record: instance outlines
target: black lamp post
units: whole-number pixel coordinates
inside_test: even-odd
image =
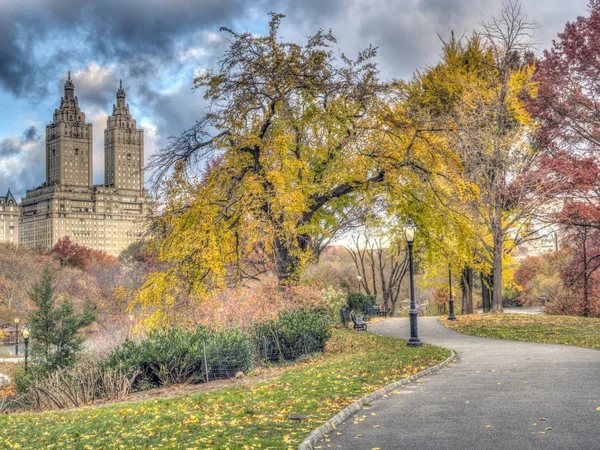
[[[450,263],[448,267],[449,273],[449,314],[447,318],[447,320],[456,320],[456,317],[454,313],[454,301],[452,291],[452,276]]]
[[[22,333],[24,338],[25,355],[24,356],[24,366],[26,373],[28,370],[28,353],[29,339],[30,333],[28,328],[24,328]]]
[[[414,284],[413,250],[413,245],[415,236],[417,229],[416,225],[410,220],[404,225],[403,230],[408,245],[409,259],[410,281],[410,307],[409,311],[410,323],[410,330],[411,336],[407,345],[410,347],[418,347],[423,346],[418,337],[417,314],[415,301]]]
[[[14,320],[15,326],[15,341],[16,339],[15,346],[15,357],[18,357],[18,351],[19,331],[19,318],[15,318]]]

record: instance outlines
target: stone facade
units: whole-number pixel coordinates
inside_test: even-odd
[[[9,243],[18,244],[19,236],[19,206],[9,189],[5,197],[0,197],[0,243]]]
[[[113,108],[113,114],[108,117],[106,130],[104,134],[105,156],[105,185],[119,189],[131,191],[140,191],[144,189],[144,181],[142,168],[144,159],[144,137],[143,130],[137,129],[136,122],[132,117],[129,111],[129,106],[125,103],[126,95],[121,84],[117,93],[117,103]]]
[[[21,203],[21,209],[19,241],[21,245],[49,250],[61,238],[69,236],[71,240],[84,246],[104,251],[115,256],[141,237],[151,213],[149,197],[144,187],[143,157],[143,130],[137,129],[136,122],[130,115],[122,83],[117,92],[117,105],[113,105],[113,114],[109,116],[105,133],[105,185],[92,185],[93,137],[92,124],[85,124],[85,114],[80,110],[77,98],[74,94],[74,85],[69,75],[59,109],[55,110],[53,122],[46,127],[46,182],[36,189],[28,190]]]

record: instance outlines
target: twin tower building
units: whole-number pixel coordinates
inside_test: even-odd
[[[67,236],[76,243],[115,255],[140,238],[151,212],[151,201],[144,187],[144,132],[138,128],[126,102],[126,94],[121,84],[117,92],[112,114],[108,118],[104,136],[105,164],[105,181],[103,185],[93,185],[93,131],[91,123],[86,123],[85,113],[80,109],[73,82],[69,73],[59,107],[54,111],[53,120],[46,128],[46,182],[36,189],[28,190],[19,207],[18,233],[20,245],[50,250],[60,238]],[[6,224],[9,214],[3,210],[13,198],[0,197],[0,211]],[[3,231],[7,231],[4,241],[9,241],[10,229],[5,226]]]

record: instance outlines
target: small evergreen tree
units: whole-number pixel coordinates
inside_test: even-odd
[[[47,266],[40,281],[34,285],[30,293],[31,298],[37,308],[29,314],[30,331],[32,339],[32,361],[45,371],[52,371],[59,367],[68,367],[73,364],[78,354],[82,349],[85,338],[76,333],[81,329],[93,323],[97,316],[95,305],[87,299],[82,313],[75,313],[73,302],[66,297],[56,306],[56,293],[53,275]]]

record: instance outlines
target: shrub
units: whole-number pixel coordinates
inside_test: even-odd
[[[261,360],[269,362],[297,359],[301,356],[324,351],[325,345],[331,335],[329,319],[315,311],[303,310],[281,312],[277,320],[271,320],[255,324],[253,331],[257,354]]]
[[[333,321],[337,320],[339,316],[339,312],[341,308],[345,307],[347,303],[347,299],[345,291],[340,290],[336,290],[331,286],[321,291],[321,295],[323,299],[324,306],[323,308],[328,317]]]
[[[228,378],[240,371],[247,372],[252,368],[253,354],[252,340],[249,335],[237,329],[218,331],[209,331],[202,327],[191,330],[182,329],[178,327],[171,327],[151,331],[145,339],[138,343],[129,340],[109,354],[107,367],[121,367],[128,375],[138,370],[141,374],[136,384],[137,389],[185,383],[199,383],[207,379]]]
[[[14,386],[9,384],[0,383],[0,414],[1,414],[9,410],[12,405],[13,400],[16,394]]]
[[[116,400],[130,393],[139,372],[135,372],[131,375],[126,375],[121,368],[106,368],[98,360],[88,359],[79,362],[71,368],[60,368],[51,373],[41,376],[36,376],[29,379],[27,389],[23,396],[22,400],[30,409],[37,410],[60,409],[71,407],[78,407],[94,403],[98,399]]]
[[[375,296],[359,293],[355,293],[349,292],[347,297],[348,307],[350,311],[362,312],[363,314],[367,314],[367,309],[374,307],[376,303],[376,298]]]

